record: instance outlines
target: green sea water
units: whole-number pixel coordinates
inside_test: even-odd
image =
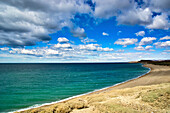
[[[149,69],[144,67],[140,64],[118,63],[81,63],[73,64],[75,63],[69,64],[66,63],[62,64],[49,64],[47,63],[43,64],[0,64],[0,112],[8,112],[30,107],[30,106],[39,105],[52,102],[61,100],[70,97],[93,91],[99,89],[114,85],[139,76],[149,71]]]

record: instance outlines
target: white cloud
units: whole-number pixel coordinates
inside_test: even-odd
[[[83,50],[97,51],[107,51],[105,52],[109,51],[113,51],[115,49],[111,48],[105,47],[107,48],[100,47],[100,45],[98,44],[88,44],[86,45],[79,45],[79,48]]]
[[[62,44],[58,43],[59,44],[56,44],[52,47],[57,48],[70,48],[71,46],[71,44],[67,43]]]
[[[147,50],[149,50],[154,47],[152,46],[146,46],[145,49]]]
[[[136,33],[135,32],[136,36],[144,36],[145,35],[145,31],[140,31]]]
[[[158,10],[159,8],[159,10],[163,10],[164,9],[165,10],[170,8],[170,4],[169,6],[170,2],[169,0],[151,0],[151,6],[152,4],[154,8]]]
[[[73,33],[73,36],[76,37],[86,37],[85,30],[82,28],[78,27],[78,28],[73,29],[72,28],[71,33]]]
[[[146,49],[145,48],[141,46],[138,46],[133,49],[138,50],[142,51]]]
[[[51,49],[45,49],[45,54],[48,55],[59,55],[59,51]]]
[[[60,43],[65,43],[70,41],[66,38],[64,37],[59,37],[57,41]]]
[[[94,44],[87,47],[89,47],[95,46],[97,48],[96,50],[80,49],[80,45],[72,45],[72,49],[69,50],[65,50],[65,48],[53,48],[53,45],[50,46],[52,47],[39,47],[32,49],[16,48],[12,48],[9,52],[9,54],[1,54],[1,56],[7,56],[10,58],[16,58],[17,55],[19,55],[21,62],[23,59],[27,59],[28,62],[31,57],[32,60],[36,60],[38,62],[60,62],[92,62],[90,61],[97,62],[108,62],[112,61],[116,62],[116,61],[120,62],[120,60],[122,61],[126,61],[139,60],[142,58],[147,58],[149,57],[151,53],[143,52],[137,52],[129,53],[122,52],[124,53],[116,52],[111,52],[114,50],[111,48],[103,48],[99,45],[98,44]],[[103,50],[102,51],[102,52],[99,51]]]
[[[130,45],[135,44],[138,40],[139,39],[131,38],[121,38],[123,39],[119,39],[113,44],[122,45],[124,46],[122,47],[127,47],[125,46]]]
[[[9,53],[16,54],[20,54],[29,55],[33,55],[37,56],[41,55],[41,53],[36,51],[35,49],[30,49],[16,48],[12,48],[9,52]]]
[[[4,51],[8,51],[10,49],[7,47],[2,47],[4,48],[0,48],[0,50]]]
[[[87,36],[86,38],[82,38],[81,41],[82,43],[87,44],[85,43],[97,42],[96,40],[88,38]]]
[[[150,44],[154,41],[152,40],[156,40],[156,38],[154,37],[144,37],[144,39],[143,37],[139,43],[139,45],[145,45]]]
[[[150,24],[146,26],[146,28],[153,29],[161,29],[168,30],[170,26],[170,23],[168,21],[168,16],[165,14],[161,14],[163,15],[158,15],[153,18],[153,22]]]
[[[95,8],[94,15],[95,17],[104,18],[109,18],[117,15],[118,11],[123,10],[125,10],[129,8],[133,5],[130,1],[131,0],[120,0],[122,1],[118,0],[93,0],[93,1],[95,4]]]
[[[61,60],[76,60],[83,59],[84,61],[88,59],[93,56],[97,58],[99,55],[100,54],[107,54],[105,53],[113,51],[113,48],[107,48],[109,47],[104,48],[102,47],[98,44],[94,44],[76,45],[72,45],[68,43],[61,44],[59,43],[57,44],[51,45],[48,47],[37,47],[33,49],[17,48],[13,48],[8,51],[10,54],[17,55],[26,55],[26,58],[31,56],[36,58],[49,59],[49,58]],[[70,47],[72,48],[69,48]]]
[[[10,1],[4,0],[6,1],[0,1],[0,8],[1,6],[0,15],[0,45],[15,46],[15,47],[22,46],[31,46],[36,44],[36,42],[43,41],[48,41],[52,39],[48,36],[48,34],[53,33],[61,29],[66,26],[66,27],[70,28],[74,36],[78,37],[79,36],[85,36],[84,29],[78,27],[72,23],[71,19],[73,19],[74,15],[77,13],[87,13],[91,12],[91,7],[87,4],[85,4],[84,0],[53,0],[47,1],[41,0],[35,1],[37,0],[29,0],[19,1],[21,0]]]
[[[32,49],[16,48],[11,48],[13,49],[9,51],[9,53],[16,54],[30,55],[40,57],[46,56],[57,55],[57,56],[60,55],[59,51],[48,48],[44,48]]]
[[[101,34],[104,36],[109,36],[109,34],[104,32]]]
[[[117,20],[119,23],[119,24],[134,25],[138,24],[140,25],[144,25],[148,24],[152,22],[152,13],[150,9],[148,8],[143,9],[141,8],[137,8],[139,9],[133,8],[135,9],[125,11],[125,12],[120,15],[117,16]]]
[[[85,45],[79,45],[79,48],[85,50],[92,50],[93,51],[98,49],[96,48],[100,45],[96,44],[89,44]]]
[[[144,47],[142,46],[138,46],[134,48],[135,50],[142,51],[155,51],[152,49],[150,49],[154,47],[152,46],[148,46]]]
[[[160,38],[160,40],[169,40],[170,38],[170,36],[167,36]]]
[[[117,34],[118,35],[122,33],[122,31],[118,31]]]
[[[84,28],[81,28],[74,23],[73,22],[75,14],[89,14],[95,21],[108,18],[115,17],[119,24],[134,25],[141,25],[147,28],[152,29],[161,29],[168,30],[170,26],[168,17],[169,13],[169,0],[153,0],[147,1],[149,0],[143,0],[143,3],[139,4],[134,0],[93,0],[91,5],[88,4],[86,0],[53,0],[47,1],[41,0],[35,1],[37,0],[1,0],[0,3],[1,10],[0,11],[0,45],[4,45],[8,46],[17,47],[31,46],[36,44],[38,42],[43,42],[51,40],[48,34],[50,34],[62,29],[64,27],[69,27],[70,31],[74,37],[86,37],[86,34]],[[152,12],[156,12],[162,15],[153,15]]]
[[[132,52],[134,53],[129,52],[127,53],[111,53],[101,54],[99,55],[102,61],[105,59],[106,60],[113,60],[114,59],[120,61],[120,60],[123,61],[121,60],[126,61],[132,61],[137,60],[135,61],[142,59],[140,58],[144,58],[149,57],[147,56],[151,54],[150,53],[142,52]]]
[[[163,1],[157,0],[149,0],[151,1],[145,0],[141,1],[129,0],[93,0],[93,2],[95,5],[94,16],[99,18],[103,18],[107,19],[112,17],[116,17],[116,19],[118,22],[118,24],[133,25],[141,25],[147,28],[152,29],[169,29],[169,24],[168,20],[169,10],[170,6],[168,5],[170,4],[169,0],[161,0]],[[161,13],[161,15],[153,15],[153,12]]]
[[[111,51],[115,51],[113,50],[115,49],[111,48],[106,47],[106,48],[99,47],[98,46],[97,51],[104,51],[106,52]]]
[[[165,41],[167,42],[158,42],[154,43],[155,46],[160,47],[164,47],[165,48],[170,47],[170,41]]]

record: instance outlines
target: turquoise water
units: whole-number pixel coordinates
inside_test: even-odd
[[[67,98],[73,96],[85,93],[99,89],[119,83],[136,77],[148,72],[149,69],[144,67],[140,64],[116,63],[110,63],[106,64],[103,63],[99,64],[0,64],[0,112],[5,112],[12,111],[32,106],[36,104],[40,104],[52,102]]]

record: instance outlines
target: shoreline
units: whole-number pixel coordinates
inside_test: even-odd
[[[110,90],[109,89],[125,83],[128,82],[132,81],[146,75],[147,74],[151,72],[151,68],[143,66],[145,65],[143,64],[142,63],[142,67],[144,67],[149,69],[149,71],[143,74],[131,79],[118,83],[114,85],[109,86],[99,89],[93,90],[93,91],[81,94],[66,98],[58,101],[47,103],[46,103],[39,105],[38,104],[31,106],[27,108],[24,108],[19,110],[8,112],[9,113],[21,112],[24,111],[32,109],[41,107],[48,106],[59,103],[65,102],[70,100],[76,98],[87,95],[95,93],[102,92],[106,90]]]
[[[150,74],[154,71],[151,65],[153,64],[146,65],[142,64],[143,67],[149,68],[149,71],[148,72],[143,74],[139,76],[125,81],[120,83],[118,83],[114,85],[110,86],[100,89],[95,90],[91,92],[89,92],[82,94],[74,96],[64,99],[54,102],[42,104],[37,106],[34,106],[36,105],[26,108],[15,111],[10,112],[8,113],[19,112],[23,112],[29,110],[38,109],[44,107],[48,107],[56,104],[65,103],[69,101],[74,99],[79,98],[86,96],[89,96],[93,94],[97,94],[105,92],[116,89],[119,89],[128,88],[126,85],[129,83],[133,82],[139,79],[149,75]],[[134,87],[139,85],[135,85],[134,86],[130,86],[130,87]]]

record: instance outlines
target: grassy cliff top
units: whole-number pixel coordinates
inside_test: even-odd
[[[138,61],[138,63],[142,63],[147,64],[145,63],[150,64],[159,65],[163,65],[170,66],[170,60],[162,60],[158,61],[150,60],[142,60]]]

